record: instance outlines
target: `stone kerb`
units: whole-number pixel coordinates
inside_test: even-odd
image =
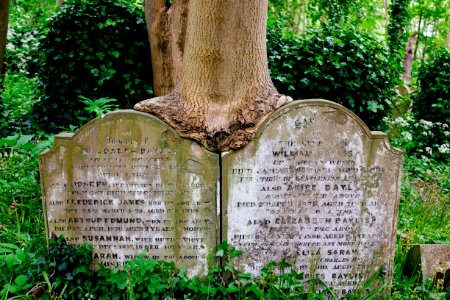
[[[285,259],[295,265],[307,278],[314,276],[323,280],[339,291],[339,297],[356,288],[381,268],[387,277],[391,276],[394,255],[401,171],[403,160],[402,152],[390,147],[386,135],[381,132],[373,132],[354,114],[338,104],[324,100],[305,100],[292,103],[279,109],[268,118],[259,129],[255,138],[245,148],[223,155],[222,160],[223,199],[222,204],[222,236],[232,245],[245,252],[236,264],[238,268],[256,275],[265,264],[273,260],[279,261]]]
[[[64,234],[69,243],[76,244],[87,242],[94,246],[94,262],[101,262],[107,266],[117,266],[145,251],[150,258],[175,261],[177,266],[187,266],[191,275],[201,275],[207,272],[207,257],[217,244],[219,224],[216,200],[219,171],[219,156],[204,149],[194,142],[181,138],[170,126],[153,116],[131,110],[125,110],[107,114],[88,123],[74,134],[62,134],[55,136],[55,146],[39,156],[47,236]]]

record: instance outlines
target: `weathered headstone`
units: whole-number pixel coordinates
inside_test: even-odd
[[[418,245],[414,245],[410,250],[404,268],[404,273],[409,276],[411,276],[415,273],[419,273],[425,282],[430,276],[442,281],[441,287],[445,290],[450,286],[450,245],[446,244],[420,244]]]
[[[256,137],[245,148],[224,155],[222,162],[223,194],[222,210],[223,216],[223,239],[245,252],[236,265],[242,269],[256,275],[268,261],[285,259],[295,264],[299,270],[305,272],[305,279],[314,276],[323,280],[339,291],[340,296],[354,289],[381,268],[384,273],[392,269],[394,253],[400,180],[403,157],[401,152],[390,147],[386,135],[380,132],[371,132],[363,122],[351,112],[338,104],[323,100],[296,101],[281,108],[271,115],[259,129]]]
[[[187,266],[191,276],[203,274],[207,271],[207,256],[217,243],[219,224],[216,199],[219,174],[219,155],[207,151],[194,142],[182,138],[171,128],[157,118],[144,113],[128,110],[108,114],[85,125],[75,134],[62,134],[55,137],[55,147],[39,156],[44,208],[46,212],[47,236],[64,234],[69,243],[76,244],[87,242],[93,245],[95,261],[110,266],[121,265],[145,250],[151,258],[173,261],[179,266]]]
[[[207,151],[194,142],[182,138],[169,126],[155,117],[134,111],[122,111],[108,114],[87,124],[75,134],[64,134],[56,136],[54,148],[40,155],[40,166],[46,216],[47,234],[64,234],[71,244],[90,242],[94,247],[94,259],[108,266],[119,265],[146,250],[151,258],[175,261],[178,266],[187,266],[190,275],[205,274],[208,255],[219,239],[218,193],[220,165],[222,169],[222,238],[245,252],[237,262],[237,266],[256,275],[268,261],[287,259],[308,277],[315,276],[335,287],[343,295],[356,288],[379,269],[389,277],[394,253],[402,153],[390,147],[385,134],[371,131],[358,117],[338,104],[323,100],[297,101],[279,109],[262,124],[256,137],[243,149],[225,154],[219,164],[219,155]]]

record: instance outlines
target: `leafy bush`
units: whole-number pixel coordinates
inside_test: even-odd
[[[39,181],[38,162],[37,155],[51,145],[52,141],[48,139],[38,142],[33,142],[34,135],[17,135],[1,138],[0,139],[0,242],[26,244],[30,237],[36,235],[42,235],[44,226],[43,219],[43,213]]]
[[[395,96],[394,88],[397,83],[398,72],[393,69],[395,65],[390,60],[387,49],[381,45],[379,41],[369,34],[361,32],[351,26],[329,26],[325,28],[309,30],[299,38],[287,38],[278,33],[277,28],[268,28],[268,45],[269,65],[273,81],[279,92],[291,96],[295,99],[323,98],[340,103],[357,114],[372,129],[380,128],[382,118],[386,115]]]
[[[0,96],[0,131],[3,136],[19,132],[22,133],[30,133],[32,125],[30,119],[32,111],[32,107],[42,94],[42,87],[35,76],[36,64],[39,59],[39,52],[40,38],[42,34],[42,19],[44,15],[44,10],[40,8],[30,11],[26,9],[27,4],[19,0],[16,5],[12,5],[11,8],[5,57],[7,69],[4,79],[3,89]]]
[[[41,277],[43,259],[42,252],[47,250],[43,247],[45,243],[43,212],[38,172],[38,162],[37,155],[52,144],[51,138],[39,142],[33,141],[34,135],[17,135],[0,138],[0,299],[10,299],[9,296],[26,294],[31,288],[34,282]]]
[[[423,61],[419,68],[418,75],[418,92],[412,96],[414,103],[413,110],[417,118],[435,122],[441,122],[450,124],[450,50],[444,48],[440,48],[433,53],[427,60]]]
[[[35,75],[36,66],[39,56],[39,52],[40,40],[43,34],[43,23],[35,24],[35,17],[20,6],[16,5],[11,7],[11,21],[9,22],[8,35],[6,50],[6,59],[8,72],[13,73],[22,73],[31,76]],[[37,9],[38,13],[41,10]]]
[[[81,95],[90,99],[109,98],[119,99],[121,108],[128,108],[138,101],[148,98],[151,94],[151,67],[147,34],[144,20],[143,11],[132,4],[128,4],[124,1],[102,0],[89,1],[85,0],[66,1],[65,7],[51,18],[48,24],[48,32],[41,42],[40,49],[43,57],[39,72],[39,76],[44,86],[44,95],[40,103],[35,106],[35,118],[41,127],[48,128],[54,130],[59,126],[67,126],[74,123],[77,117],[87,117],[87,113],[80,107],[79,96]]]
[[[407,29],[410,23],[411,19],[409,12],[409,7],[411,0],[394,0],[389,7],[389,11],[390,21],[387,28],[388,34],[388,42],[390,50],[391,55],[398,57],[398,62],[401,63],[404,52],[405,44],[408,38]]]
[[[89,269],[92,261],[92,248],[89,244],[77,245],[68,245],[62,235],[49,240],[48,248],[43,245],[47,245],[43,239],[38,239],[42,246],[34,250],[26,246],[21,248],[13,244],[0,244],[0,286],[4,287],[0,291],[0,296],[4,299],[25,298],[25,295],[32,296],[40,296],[46,299],[82,299],[85,295],[85,291],[90,285],[95,283],[95,273]]]
[[[431,159],[445,163],[450,163],[450,128],[447,123],[433,122],[421,119],[417,120],[410,112],[402,116],[394,116],[385,119],[391,130],[391,144],[404,150],[408,156],[427,160]]]
[[[36,78],[30,78],[25,73],[19,72],[17,73],[7,72],[5,76],[5,82],[3,87],[3,91],[0,97],[0,132],[4,135],[8,135],[20,132],[21,133],[30,133],[32,126],[30,119],[32,112],[32,107],[42,93],[40,86]]]
[[[89,267],[92,262],[92,247],[87,244],[79,245],[69,245],[65,242],[64,236],[50,238],[48,250],[43,247],[36,252],[28,253],[29,249],[23,249],[11,244],[0,244],[0,280],[5,286],[0,292],[0,296],[24,296],[25,294],[39,296],[45,299],[184,299],[304,299],[325,299],[333,294],[332,290],[311,278],[309,286],[325,287],[322,291],[317,291],[303,284],[303,274],[299,273],[286,262],[270,263],[262,270],[261,278],[255,278],[248,274],[240,272],[233,267],[233,260],[240,252],[233,249],[225,242],[218,246],[214,256],[216,264],[211,265],[208,274],[201,278],[197,276],[190,278],[186,276],[186,268],[176,269],[173,262],[146,259],[144,254],[124,264],[123,269],[107,269],[101,266],[98,272],[91,271]],[[221,258],[223,263],[219,263]]]

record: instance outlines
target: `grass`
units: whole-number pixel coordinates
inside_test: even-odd
[[[405,165],[401,189],[400,209],[398,229],[401,238],[411,244],[442,243],[450,243],[450,193],[450,166],[446,164],[437,164],[431,165],[427,162],[421,166],[417,160],[411,160]]]

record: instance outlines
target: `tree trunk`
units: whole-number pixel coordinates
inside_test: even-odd
[[[174,88],[180,77],[185,40],[187,20],[187,13],[189,0],[176,1],[173,5],[169,7],[165,0],[145,0],[144,7],[151,52],[153,76],[153,88],[156,96],[160,96],[168,94]]]
[[[411,35],[409,39],[406,47],[405,52],[404,64],[403,64],[405,72],[400,75],[400,79],[401,78],[408,84],[411,79],[411,74],[412,64],[414,60],[414,45],[418,35],[416,31],[413,35]]]
[[[389,22],[389,5],[388,0],[384,0],[384,4],[385,18],[385,29],[387,33]]]
[[[257,128],[267,116],[277,108],[293,99],[279,94],[276,90],[269,76],[266,45],[267,0],[190,0],[188,7],[188,14],[186,39],[179,81],[176,86],[168,95],[147,100],[136,104],[135,109],[155,114],[176,129],[183,136],[197,140],[210,150],[221,151],[243,147],[254,135]]]
[[[5,52],[7,40],[8,23],[9,15],[9,6],[10,0],[0,0],[0,55],[0,71],[1,79],[0,86],[3,86],[3,79],[5,71]]]
[[[56,0],[56,5],[59,7],[63,7],[64,0]]]
[[[419,36],[421,32],[421,26],[423,11],[423,9],[421,9],[419,16],[418,28],[417,30],[418,36],[416,40],[414,53],[414,57],[417,57],[417,53],[419,46]]]

